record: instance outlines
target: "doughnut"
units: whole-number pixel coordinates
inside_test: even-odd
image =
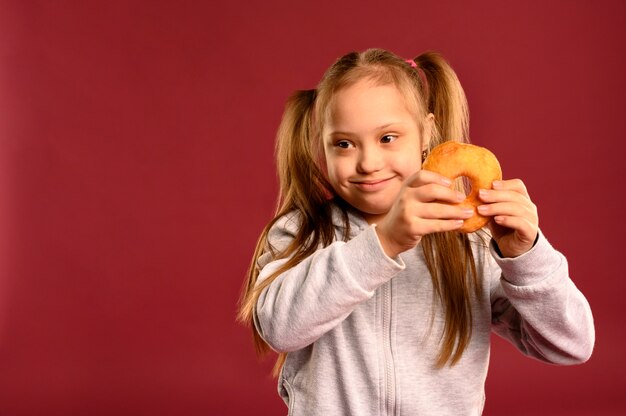
[[[422,165],[423,169],[435,172],[452,179],[464,176],[468,178],[471,184],[471,191],[464,201],[453,205],[474,209],[474,215],[466,220],[458,231],[465,233],[471,233],[485,226],[490,219],[479,214],[476,208],[481,202],[478,197],[478,189],[491,189],[493,181],[502,179],[502,173],[500,165],[495,155],[486,148],[470,144],[454,142],[449,141],[436,146],[430,153]],[[455,188],[453,183],[450,188]]]

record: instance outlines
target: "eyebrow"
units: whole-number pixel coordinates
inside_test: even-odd
[[[372,130],[375,132],[379,132],[383,130],[387,129],[392,126],[404,124],[401,122],[392,122],[377,127]],[[334,131],[329,134],[330,136],[343,135],[351,135],[354,133],[342,131]]]

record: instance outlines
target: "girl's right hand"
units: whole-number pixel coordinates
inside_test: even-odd
[[[473,210],[447,204],[446,203],[457,203],[463,201],[466,196],[462,193],[450,188],[452,181],[448,178],[431,171],[420,170],[406,180],[391,208],[384,218],[376,227],[376,231],[381,244],[386,254],[393,258],[399,254],[416,246],[424,235],[437,232],[453,231],[461,227],[464,219],[473,216]]]

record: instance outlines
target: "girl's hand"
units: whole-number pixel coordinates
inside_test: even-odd
[[[424,235],[436,232],[451,231],[461,227],[464,219],[473,216],[473,211],[445,203],[457,203],[465,200],[465,195],[450,188],[451,180],[434,172],[424,170],[420,170],[406,180],[391,208],[382,221],[376,227],[377,235],[386,254],[392,258],[403,252],[416,246]]]
[[[504,257],[516,257],[530,250],[534,244],[538,233],[538,217],[537,208],[530,198],[523,182],[517,178],[512,180],[494,181],[492,190],[479,189],[479,198],[487,204],[476,207],[481,215],[494,217],[488,225],[501,253]]]

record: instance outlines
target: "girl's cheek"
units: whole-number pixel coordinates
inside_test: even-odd
[[[421,159],[416,159],[418,160],[410,160],[405,163],[403,169],[405,176],[407,175],[411,175],[416,172],[422,169],[422,163]]]

